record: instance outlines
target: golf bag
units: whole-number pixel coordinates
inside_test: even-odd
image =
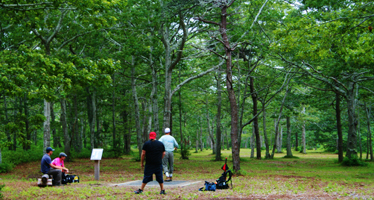
[[[231,179],[232,175],[232,172],[230,170],[226,170],[228,171],[223,172],[221,176],[216,180],[216,188],[219,189],[228,189],[229,187],[228,183]],[[228,179],[227,177],[228,175]]]
[[[232,173],[227,164],[227,159],[226,157],[225,163],[222,167],[221,169],[224,170],[224,171],[220,177],[216,180],[216,188],[219,189],[228,189],[229,187],[228,183],[231,179],[232,177]],[[231,185],[232,187],[232,183],[231,181]]]
[[[62,173],[62,178],[61,183],[64,184],[71,183],[75,183],[75,182],[79,183],[79,176],[75,175],[65,175],[65,173]]]

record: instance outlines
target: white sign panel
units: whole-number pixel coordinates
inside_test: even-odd
[[[91,160],[101,160],[103,152],[103,149],[93,149],[92,152],[91,156]]]

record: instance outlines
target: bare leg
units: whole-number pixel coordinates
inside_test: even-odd
[[[146,183],[142,183],[141,187],[141,191],[142,189],[143,191],[146,185]]]
[[[163,183],[159,183],[161,190],[164,190],[164,184]]]

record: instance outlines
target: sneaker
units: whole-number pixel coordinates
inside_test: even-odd
[[[135,194],[140,194],[144,191],[140,189],[139,189],[135,191],[134,190]]]
[[[161,194],[166,195],[165,190],[161,190],[160,194],[163,195]]]

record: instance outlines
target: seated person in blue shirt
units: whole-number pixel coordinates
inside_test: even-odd
[[[53,185],[58,186],[62,185],[61,184],[62,170],[67,170],[67,168],[61,166],[57,166],[52,164],[51,156],[54,150],[50,147],[47,147],[46,150],[46,154],[42,157],[41,164],[41,172],[44,174],[52,175],[54,180]]]

